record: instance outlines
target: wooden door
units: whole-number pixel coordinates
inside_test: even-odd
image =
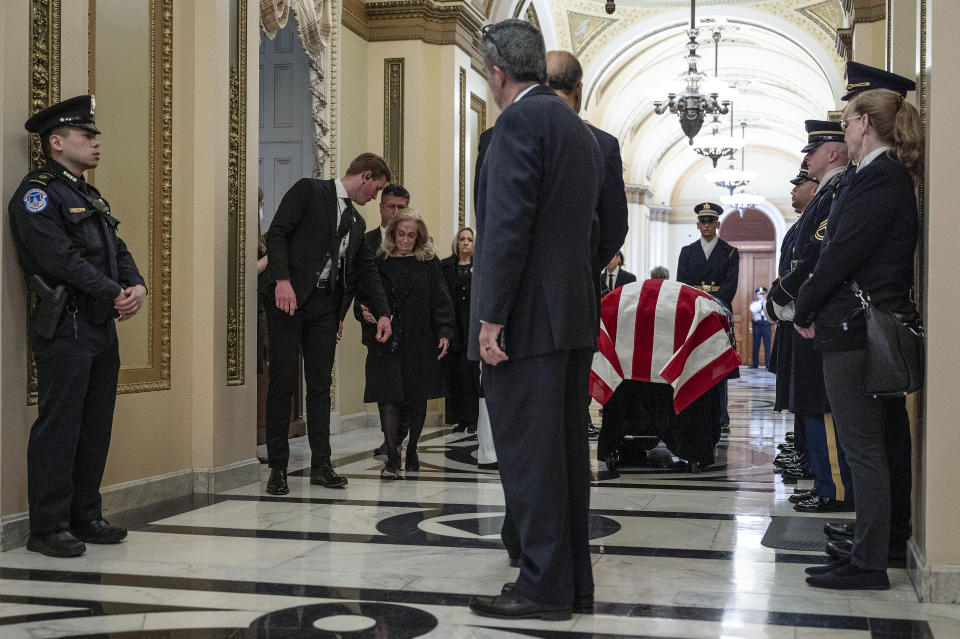
[[[768,289],[775,276],[775,250],[772,243],[762,242],[742,242],[730,242],[738,247],[740,255],[739,280],[737,292],[733,302],[734,327],[739,353],[744,366],[753,365],[752,356],[753,341],[752,328],[752,315],[749,307],[754,298],[754,290],[761,286]],[[759,355],[761,361],[757,364],[764,367],[767,362],[763,360],[763,349]]]

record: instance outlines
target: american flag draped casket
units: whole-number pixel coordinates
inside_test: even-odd
[[[728,336],[730,322],[723,306],[711,296],[685,284],[669,280],[650,279],[623,286],[606,295],[601,302],[601,328],[590,376],[590,395],[604,405],[624,379],[669,384],[673,387],[674,412],[678,414],[691,403],[737,368],[742,363]]]

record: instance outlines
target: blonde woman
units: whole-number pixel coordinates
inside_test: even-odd
[[[441,267],[448,293],[452,300],[456,325],[456,333],[450,347],[450,355],[444,359],[443,366],[446,385],[445,422],[454,425],[453,431],[475,432],[477,428],[480,391],[480,364],[467,358],[467,339],[469,331],[470,302],[474,247],[474,231],[467,226],[458,232],[453,241],[453,255],[441,261]]]
[[[400,478],[400,460],[399,449],[401,421],[410,427],[405,466],[408,471],[419,471],[417,444],[425,421],[427,400],[444,396],[444,387],[440,360],[446,356],[455,328],[452,306],[425,222],[416,212],[408,209],[397,214],[387,226],[381,248],[375,260],[391,312],[393,335],[386,343],[379,343],[374,339],[375,319],[367,310],[362,312],[363,340],[367,347],[365,402],[376,402],[387,441],[388,458],[380,477],[387,479]]]

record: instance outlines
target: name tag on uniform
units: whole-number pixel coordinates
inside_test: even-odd
[[[81,213],[86,211],[86,209],[82,207],[80,208],[71,208],[69,209],[69,213]]]

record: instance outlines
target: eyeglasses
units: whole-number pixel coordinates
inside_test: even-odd
[[[493,24],[488,24],[480,27],[480,34],[481,40],[485,39],[489,41],[494,47],[496,51],[498,56],[502,56],[498,45],[496,41],[493,36],[492,28],[497,25]]]
[[[848,121],[850,120],[854,120],[862,118],[863,116],[867,114],[860,114],[860,115],[849,118],[843,119],[841,121],[841,128],[845,131],[848,127]]]

